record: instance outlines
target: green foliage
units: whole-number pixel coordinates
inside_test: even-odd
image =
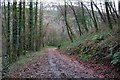
[[[113,60],[111,62],[112,64],[116,64],[120,63],[120,52],[118,52],[113,55]]]
[[[120,52],[117,52],[113,54],[111,63],[114,65],[116,65],[120,70]]]
[[[91,55],[85,54],[79,54],[77,58],[78,60],[87,61],[90,59]]]
[[[109,50],[110,53],[106,56],[111,59],[112,59],[113,55],[113,48],[109,48],[108,52]]]
[[[98,35],[100,34],[96,35],[95,35],[92,40],[94,40],[99,41],[104,40],[104,35]]]

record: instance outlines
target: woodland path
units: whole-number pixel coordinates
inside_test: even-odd
[[[62,54],[55,48],[50,48],[45,50],[43,55],[38,57],[38,58],[33,59],[21,68],[17,69],[15,72],[10,75],[10,77],[15,78],[97,78],[101,76],[96,74],[95,73],[93,69],[90,69],[86,67],[81,63],[80,63],[74,59]]]

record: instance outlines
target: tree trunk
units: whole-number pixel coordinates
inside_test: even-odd
[[[77,17],[76,12],[73,5],[72,6],[72,1],[71,3],[70,1],[71,5],[69,5],[72,10],[74,14],[75,18],[79,31],[79,34],[81,37],[82,33],[79,22]]]
[[[82,22],[83,26],[84,25],[86,31],[88,32],[89,31],[87,25],[85,15],[85,11],[83,6],[83,2],[81,2],[82,12],[82,17],[83,15]]]
[[[22,22],[23,26],[22,24],[23,28],[23,41],[22,39],[23,47],[23,54],[25,55],[26,52],[25,52],[27,49],[26,38],[26,34],[25,21],[25,14],[26,16],[25,11],[25,0],[23,2],[23,9],[22,18]]]
[[[19,57],[20,53],[21,54],[23,49],[22,48],[22,41],[21,43],[22,39],[21,35],[22,31],[21,32],[22,28],[22,2],[20,0],[19,7],[19,17],[18,21],[19,19],[18,26],[18,52],[17,52]]]
[[[96,29],[96,31],[98,31],[98,27],[97,22],[96,20],[94,11],[93,6],[93,2],[91,0],[91,4],[92,14],[94,21],[95,22],[93,22]]]
[[[13,37],[12,45],[13,45],[12,49],[13,57],[12,56],[13,61],[16,61],[17,57],[17,53],[18,45],[18,35],[17,37],[18,33],[18,26],[16,25],[18,25],[17,12],[17,4],[16,0],[14,0],[13,5],[13,35],[12,39]]]
[[[109,3],[107,2],[105,2],[105,5],[107,16],[109,27],[110,29],[114,28],[112,26],[111,18],[110,17],[109,8],[108,10]]]
[[[72,33],[72,32],[67,20],[67,9],[66,0],[65,2],[65,6],[64,10],[65,14],[64,15],[66,26],[68,35],[71,41],[72,42],[73,42]]]
[[[32,51],[33,49],[33,4],[32,0],[30,1],[29,10],[29,38],[28,36],[29,45],[28,48],[29,46],[29,51]]]
[[[118,3],[118,11],[120,17],[120,0]]]

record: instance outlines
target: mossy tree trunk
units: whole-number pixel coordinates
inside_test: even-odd
[[[26,36],[26,30],[25,25],[26,27],[25,21],[26,19],[25,14],[26,16],[25,11],[25,0],[23,0],[23,7],[22,18],[22,22],[23,32],[22,36],[23,34],[23,41],[22,39],[23,47],[23,54],[25,55],[26,52],[25,52],[27,49]]]
[[[20,0],[19,5],[19,13],[18,26],[18,52],[17,50],[18,56],[22,53],[23,48],[22,47],[22,39],[21,35],[22,31],[22,1]]]
[[[10,39],[10,2],[8,2],[7,11],[7,32],[6,30],[7,34],[7,49],[6,52],[7,50],[8,59],[9,63],[11,60],[11,52]]]
[[[35,11],[35,33],[34,38],[35,36],[34,45],[34,50],[37,51],[38,38],[37,34],[38,35],[37,27],[39,26],[37,26],[38,20],[38,0],[36,0]]]
[[[33,28],[34,30],[33,25],[33,4],[32,0],[30,0],[29,11],[29,27],[28,25],[29,29],[28,35],[29,34],[28,40],[29,46],[28,44],[29,50],[30,51],[34,50],[33,49],[33,45],[34,47],[33,42]]]
[[[16,0],[14,0],[13,3],[13,18],[12,16],[13,20],[13,31],[12,44],[13,45],[12,48],[12,54],[13,56],[12,57],[13,61],[16,61],[18,53],[17,54],[18,46],[18,35],[17,37],[18,33],[18,24],[17,11],[17,4]]]
[[[39,21],[38,32],[38,36],[37,43],[38,41],[37,50],[39,50],[39,49],[42,45],[42,43],[44,48],[43,36],[43,32],[42,34],[43,30],[42,32],[43,24],[43,5],[40,1],[40,6],[39,17]]]

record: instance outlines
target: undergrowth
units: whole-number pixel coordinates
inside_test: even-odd
[[[84,35],[83,35],[75,41],[72,43],[71,43],[68,41],[62,44],[63,46],[59,49],[62,51],[66,54],[71,55],[75,55],[77,59],[77,60],[88,61],[95,63],[98,63],[108,65],[114,65],[118,71],[120,68],[120,43],[118,42],[119,40],[118,34],[116,38],[116,33],[114,33],[109,30],[103,30],[105,31],[100,30],[102,31],[89,33],[88,33]],[[110,50],[112,47],[112,51]]]

